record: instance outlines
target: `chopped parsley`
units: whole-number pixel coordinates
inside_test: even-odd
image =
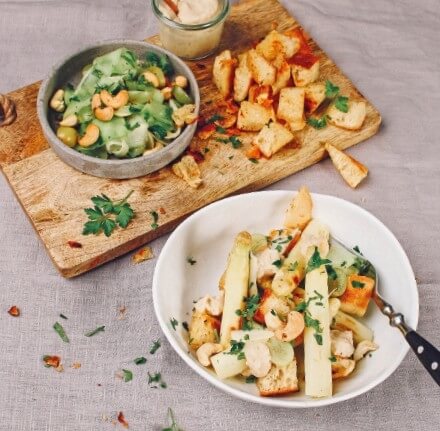
[[[270,310],[270,311],[272,315],[277,316],[277,314],[275,310],[273,309]]]
[[[133,379],[133,375],[132,371],[125,369],[122,370],[123,374],[123,378],[124,382],[128,382],[132,380]]]
[[[344,96],[338,96],[335,100],[334,104],[336,108],[340,111],[344,113],[347,113],[349,109],[348,102],[348,97]]]
[[[288,267],[288,271],[292,271],[291,272],[295,271],[298,267],[298,261],[294,261],[296,262],[290,264]]]
[[[150,211],[150,215],[151,215],[153,221],[150,226],[151,226],[152,229],[156,229],[160,226],[158,224],[159,217],[158,213],[155,211]]]
[[[272,262],[272,265],[276,266],[279,270],[281,268],[282,264],[282,263],[281,259],[277,259],[279,260],[274,260],[276,261]]]
[[[362,256],[363,256],[363,254],[360,250],[359,245],[358,247],[357,245],[353,247],[353,249],[354,251]]]
[[[295,306],[295,311],[302,312],[303,312],[307,309],[308,303],[309,302],[303,301],[299,303]]]
[[[252,163],[257,164],[259,163],[257,159],[253,158],[249,158],[248,160]]]
[[[155,354],[157,350],[161,347],[161,343],[160,340],[155,340],[150,348],[149,354]]]
[[[275,248],[275,250],[279,252],[280,254],[282,250],[282,245],[280,244],[278,244]]]
[[[150,374],[150,372],[148,372],[148,383],[150,386],[150,388],[156,388],[160,387],[165,389],[167,386],[165,382],[164,382],[162,378],[161,373],[158,372],[153,374]]]
[[[257,379],[254,375],[249,375],[251,376],[246,377],[245,382],[248,383],[255,383]]]
[[[205,154],[209,152],[211,150],[207,147],[205,147],[203,151],[204,151]]]
[[[330,362],[334,363],[335,362],[337,361],[336,357],[333,355],[329,357]]]
[[[334,85],[331,81],[327,80],[326,79],[325,86],[325,96],[330,99],[331,99],[337,96],[340,90],[338,86]]]
[[[318,333],[316,333],[315,332],[314,337],[318,345],[322,345],[323,344],[322,335]]]
[[[145,364],[147,361],[148,360],[144,357],[139,357],[134,359],[134,363],[137,365]]]
[[[190,256],[187,257],[187,262],[192,266],[196,264],[198,262],[195,260]]]
[[[179,323],[175,318],[171,318],[170,321],[171,325],[174,331],[175,329],[176,331],[176,327],[177,327]]]
[[[234,149],[240,148],[242,146],[242,142],[239,140],[237,136],[231,136],[229,139],[229,140],[231,144]]]
[[[215,128],[215,131],[218,133],[225,134],[227,133],[226,129],[222,127],[217,125]]]
[[[351,283],[352,287],[355,288],[363,288],[365,285],[365,283],[354,280],[352,280]]]
[[[329,279],[332,280],[336,280],[338,277],[336,272],[332,265],[327,265],[325,266]]]
[[[236,314],[243,318],[243,330],[249,330],[253,328],[253,317],[258,308],[260,298],[258,294],[256,295],[251,295],[250,297],[244,298],[245,306],[244,310],[236,310]]]
[[[68,343],[69,343],[69,339],[65,332],[64,328],[62,326],[59,322],[56,322],[53,326],[53,328],[57,333],[59,335],[63,342]]]
[[[231,346],[230,351],[225,353],[228,354],[233,355],[237,355],[237,359],[240,360],[245,358],[243,350],[245,343],[241,341],[239,341],[231,340],[230,342]]]
[[[317,247],[315,247],[315,250],[313,254],[309,260],[306,271],[306,273],[318,268],[322,265],[327,265],[332,263],[330,260],[326,259],[322,259],[319,252]]]
[[[189,326],[187,322],[185,321],[182,322],[182,327],[187,331],[189,331]]]
[[[61,318],[65,320],[69,320],[68,319],[64,314],[60,313],[59,316]]]
[[[207,124],[211,124],[217,122],[215,121],[220,121],[224,119],[224,117],[218,114],[215,114],[209,118],[206,122]]]
[[[348,262],[344,261],[340,264],[341,267],[345,267],[345,266],[347,263]]]
[[[91,337],[95,335],[100,332],[104,332],[105,330],[105,326],[99,326],[101,327],[97,327],[97,328],[86,333],[85,334],[86,337]]]
[[[307,119],[307,123],[314,128],[318,130],[321,129],[325,128],[327,125],[327,120],[328,116],[326,115],[324,115],[320,118],[315,118],[311,117]]]

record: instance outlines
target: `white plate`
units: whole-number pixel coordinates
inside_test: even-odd
[[[267,405],[295,408],[322,406],[350,399],[371,389],[389,377],[402,361],[409,348],[404,338],[398,330],[389,326],[387,318],[371,303],[365,319],[367,324],[375,332],[375,340],[381,348],[359,363],[355,371],[349,378],[334,383],[334,397],[323,399],[311,399],[300,392],[290,396],[274,398],[260,397],[255,384],[247,384],[235,379],[221,380],[210,370],[200,365],[192,354],[188,353],[187,335],[181,323],[189,320],[194,300],[208,293],[215,295],[218,291],[218,281],[225,268],[226,260],[236,234],[242,230],[265,233],[274,228],[281,227],[285,210],[295,193],[284,191],[265,191],[236,196],[211,204],[192,215],[174,231],[163,248],[156,266],[153,283],[153,299],[156,314],[162,329],[170,343],[183,360],[201,376],[217,387],[239,398]],[[374,265],[378,271],[380,291],[395,308],[404,314],[409,325],[416,329],[418,318],[418,294],[414,274],[404,250],[391,232],[375,217],[363,209],[349,202],[330,196],[313,194],[314,211],[313,216],[328,225],[332,234],[350,247],[358,245],[363,253]],[[179,324],[174,331],[170,323],[171,318],[177,319]],[[189,256],[198,262],[191,266],[187,261]]]

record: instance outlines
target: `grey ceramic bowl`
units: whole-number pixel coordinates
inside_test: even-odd
[[[81,71],[84,66],[91,63],[95,57],[105,54],[121,47],[125,47],[133,51],[138,55],[142,55],[149,51],[168,55],[175,69],[176,74],[184,75],[188,78],[189,86],[189,92],[193,99],[196,106],[196,115],[199,111],[200,97],[198,85],[193,73],[185,63],[172,53],[154,45],[139,41],[125,40],[114,40],[103,42],[91,47],[86,48],[66,58],[53,67],[51,74],[41,85],[37,100],[37,113],[45,136],[53,150],[64,162],[80,171],[94,176],[118,179],[124,179],[142,176],[162,168],[180,155],[190,143],[196,129],[196,123],[186,127],[179,137],[157,152],[131,159],[110,159],[106,160],[84,155],[70,148],[58,139],[54,130],[51,125],[51,118],[49,104],[50,99],[56,90],[63,87],[69,82],[75,85],[79,83],[81,76]]]

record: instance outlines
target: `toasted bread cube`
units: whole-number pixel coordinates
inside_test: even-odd
[[[275,59],[279,53],[282,53],[284,57],[288,59],[294,55],[299,49],[300,45],[299,40],[295,38],[291,38],[274,30],[273,30],[257,45],[256,50],[259,54],[263,56],[269,61],[271,61]]]
[[[291,229],[298,228],[303,230],[312,218],[312,214],[313,204],[311,196],[309,191],[307,187],[302,186],[297,194],[291,202],[287,210],[285,215],[284,226]]]
[[[366,103],[363,101],[349,101],[348,103],[349,109],[347,113],[342,112],[336,108],[336,106],[332,105],[327,112],[329,122],[334,125],[348,130],[358,130],[361,128],[366,117]]]
[[[375,286],[375,282],[372,278],[355,274],[351,274],[347,279],[346,289],[343,295],[339,297],[341,303],[340,310],[347,313],[362,317],[365,314]]]
[[[235,70],[234,83],[233,82],[234,90],[234,100],[238,102],[245,100],[248,95],[249,89],[251,85],[252,81],[252,75],[250,70],[247,64],[247,53],[238,56],[239,60],[239,67]]]
[[[175,175],[182,179],[186,182],[193,188],[197,188],[201,185],[203,181],[201,177],[201,173],[198,165],[193,156],[188,155],[183,157],[180,161],[172,165],[172,170]]]
[[[250,71],[254,80],[260,85],[271,85],[275,82],[276,76],[276,68],[272,65],[262,56],[257,53],[253,48],[252,50],[248,51],[247,62]]]
[[[284,367],[273,365],[268,374],[264,377],[258,378],[256,383],[261,396],[277,396],[297,392],[299,389],[298,384],[296,359]]]
[[[275,295],[270,287],[270,282],[269,285],[264,289],[263,294],[260,300],[259,306],[254,314],[254,320],[261,324],[265,324],[264,315],[272,310],[274,310],[279,316],[284,317],[289,313],[290,309],[289,304],[286,298],[279,297]],[[268,277],[266,280],[270,280]],[[258,284],[260,285],[260,281]]]
[[[289,130],[280,124],[276,122],[270,122],[269,125],[265,125],[263,128],[255,138],[253,143],[258,146],[258,147],[265,157],[269,158],[292,140],[294,136]]]
[[[337,357],[336,355],[336,361],[331,364],[332,376],[332,380],[335,380],[346,377],[353,372],[356,364],[356,361],[347,358]]]
[[[289,87],[290,88],[285,88],[280,91],[279,106],[278,104],[277,118],[285,120],[289,125],[291,131],[295,131],[303,129],[305,127],[304,110],[305,92],[303,88]]]
[[[205,313],[201,313],[195,310],[192,315],[191,321],[189,327],[189,343],[190,347],[196,350],[203,344],[208,343],[217,343],[219,335],[220,323],[218,319]]]
[[[225,98],[231,93],[232,87],[232,83],[234,75],[235,61],[232,57],[231,52],[232,51],[226,50],[217,55],[214,61],[213,72],[213,78],[214,82],[222,96]]]
[[[318,79],[320,67],[319,66],[319,61],[317,61],[309,68],[294,64],[292,64],[292,76],[296,87],[304,87]]]
[[[321,83],[313,83],[308,85],[304,88],[305,90],[305,111],[308,113],[313,113],[320,105],[324,101],[326,97],[325,92],[325,85]]]
[[[264,105],[266,101],[270,99],[270,97],[271,87],[267,85],[263,86],[256,85],[252,85],[249,90],[249,94],[248,101],[253,103],[257,103],[261,105]]]
[[[248,131],[260,131],[270,120],[272,116],[272,110],[268,109],[257,103],[253,103],[246,101],[242,101],[241,105],[238,113],[237,124],[238,129]]]
[[[277,73],[275,82],[272,86],[272,91],[274,95],[278,94],[282,89],[288,86],[291,74],[291,69],[289,64],[283,59],[276,62]]]
[[[351,188],[356,188],[359,184],[368,174],[368,168],[364,165],[355,159],[346,154],[332,145],[328,143],[324,145],[331,158],[334,165],[338,171]]]

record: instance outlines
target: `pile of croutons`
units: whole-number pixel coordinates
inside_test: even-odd
[[[328,124],[350,130],[357,130],[361,128],[366,116],[366,105],[364,101],[355,101],[339,94],[339,88],[328,81],[319,83],[320,73],[319,58],[314,54],[301,29],[295,28],[283,33],[273,30],[254,48],[240,54],[236,60],[229,50],[225,50],[215,58],[213,73],[214,82],[222,96],[226,99],[232,98],[240,105],[237,117],[237,128],[242,131],[259,132],[252,142],[264,156],[269,158],[294,139],[294,133],[304,129],[307,123],[319,130]],[[312,115],[322,104],[327,99],[326,107],[319,117]]]

